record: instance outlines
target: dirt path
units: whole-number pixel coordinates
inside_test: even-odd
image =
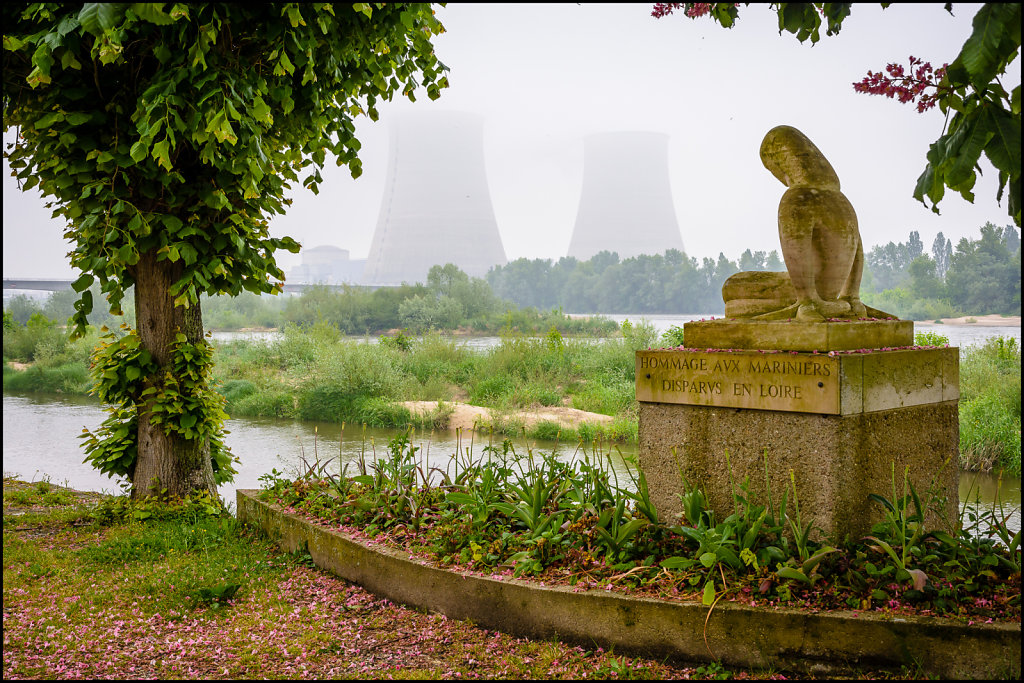
[[[521,420],[528,429],[539,422],[546,421],[554,422],[564,427],[576,428],[581,423],[609,424],[615,420],[612,416],[584,411],[568,407],[546,407],[530,410],[518,411],[506,415],[499,410],[455,402],[445,404],[455,407],[448,424],[450,429],[473,429],[478,426],[488,425],[500,416]],[[438,401],[409,401],[400,403],[415,414],[423,414],[436,410]]]

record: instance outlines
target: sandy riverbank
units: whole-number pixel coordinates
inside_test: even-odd
[[[563,406],[539,408],[525,411],[518,411],[508,417],[522,421],[525,427],[529,428],[542,421],[554,422],[564,427],[575,428],[583,423],[602,424],[609,424],[615,420],[612,416],[585,411]],[[449,421],[449,429],[473,429],[478,426],[490,425],[497,417],[504,416],[499,410],[457,402],[445,403],[453,407],[453,412]],[[438,401],[408,401],[400,404],[415,414],[423,414],[436,410]]]
[[[980,316],[964,316],[956,318],[945,318],[941,319],[942,324],[953,325],[964,325],[980,327],[1020,327],[1022,322],[1022,316],[1006,316],[995,314]],[[935,321],[916,321],[917,324],[926,324]]]

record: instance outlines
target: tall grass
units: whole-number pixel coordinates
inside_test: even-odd
[[[1014,338],[995,337],[987,340],[982,344],[963,348],[961,352],[960,381],[960,449],[962,467],[971,470],[1001,468],[1021,476],[1021,347]]]

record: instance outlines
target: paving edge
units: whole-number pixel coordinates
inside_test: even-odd
[[[581,591],[456,572],[430,566],[404,552],[380,546],[373,547],[257,499],[258,490],[237,490],[238,521],[257,527],[287,552],[306,548],[317,565],[392,601],[519,636],[549,639],[660,658],[667,657],[687,661],[718,660],[730,667],[785,670],[822,674],[851,669],[867,670],[905,666],[945,678],[1019,678],[1021,670],[1021,627],[1020,623],[966,624],[926,617],[898,617],[868,613],[809,613],[792,610],[766,610],[719,602],[708,619],[708,609],[701,604],[629,597],[605,591]]]

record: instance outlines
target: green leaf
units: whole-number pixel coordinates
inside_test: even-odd
[[[1021,164],[1021,122],[1019,116],[1015,117],[1004,109],[992,107],[989,111],[989,117],[992,123],[993,136],[983,150],[986,156],[998,170],[1006,172],[1012,179],[1015,170],[1018,177],[1020,172]]]
[[[132,3],[131,8],[140,19],[159,25],[167,25],[175,23],[175,19],[163,11],[162,7],[163,3]]]
[[[663,560],[660,564],[660,566],[667,569],[684,569],[692,567],[695,563],[693,559],[678,556],[674,556]]]
[[[263,99],[262,97],[258,96],[254,99],[251,109],[252,114],[256,120],[264,123],[271,124],[273,121],[270,108]]]
[[[93,275],[89,273],[84,273],[77,279],[76,279],[72,285],[73,291],[80,293],[91,286],[95,279]]]
[[[115,26],[125,14],[125,3],[85,3],[77,18],[83,28],[88,32],[97,37]]]
[[[55,112],[48,114],[41,117],[35,122],[33,127],[37,130],[45,129],[50,127],[55,123],[63,121],[65,117],[62,112]]]
[[[702,604],[706,606],[712,606],[715,600],[715,585],[713,580],[709,580],[704,586],[702,600]]]
[[[130,154],[131,157],[134,161],[139,162],[146,158],[149,153],[148,147],[145,142],[140,140],[131,147]]]
[[[969,73],[971,82],[977,89],[982,90],[992,81],[1008,59],[1020,46],[1021,5],[1017,3],[985,3],[976,13],[972,22],[972,33],[963,46],[959,58]],[[1015,26],[1017,34],[1016,43],[1009,35]]]
[[[154,55],[162,64],[166,64],[170,60],[172,53],[170,49],[165,44],[161,43],[156,46],[153,50]]]
[[[795,580],[799,580],[810,585],[814,582],[803,572],[794,568],[785,566],[778,569],[776,573],[780,577]]]
[[[787,3],[782,8],[779,16],[780,26],[780,34],[783,29],[789,32],[795,34],[803,27],[805,14],[803,3]]]
[[[169,140],[165,137],[164,139],[154,145],[152,151],[152,156],[165,170],[170,171],[172,167],[169,156]]]
[[[945,184],[952,189],[959,191],[973,187],[976,178],[975,169],[982,152],[995,132],[990,118],[983,114],[984,110],[978,110],[976,115],[963,116],[961,124],[949,141],[949,153],[940,165],[940,170],[947,162],[951,162],[944,175]]]

